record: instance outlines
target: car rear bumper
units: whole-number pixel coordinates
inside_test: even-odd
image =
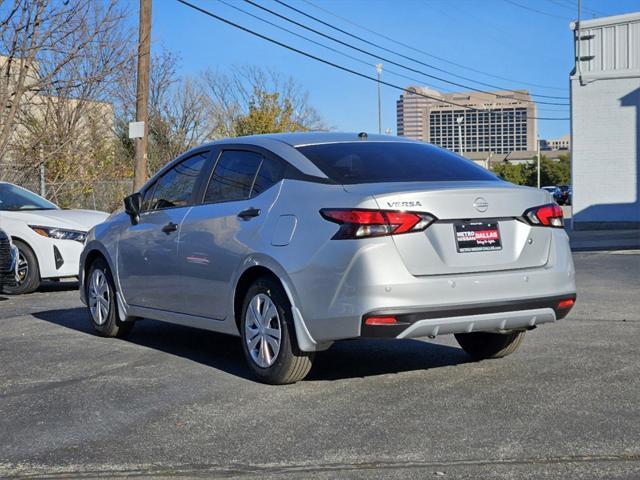
[[[401,310],[387,309],[370,312],[363,317],[361,327],[361,337],[409,338],[481,331],[499,331],[529,329],[541,324],[554,322],[565,317],[571,309],[576,298],[574,293],[559,296],[457,306],[442,307],[419,310]],[[392,323],[375,323],[377,319],[396,320]],[[570,306],[563,306],[562,302],[570,301]]]
[[[312,339],[319,344],[336,340],[362,337],[363,318],[374,312],[412,312],[421,314],[439,312],[438,318],[422,315],[413,320],[423,322],[407,331],[405,335],[437,335],[470,331],[522,328],[555,321],[558,317],[552,299],[572,297],[576,293],[575,274],[566,233],[560,229],[554,229],[547,263],[541,267],[444,275],[414,276],[407,271],[392,242],[382,240],[361,247],[355,254],[346,255],[339,268],[321,267],[322,256],[314,257],[316,264],[309,270],[300,270],[290,275],[295,289],[294,303],[300,308],[302,317]],[[514,305],[507,308],[497,307],[490,311],[459,310],[484,306]],[[548,303],[530,305],[526,303],[542,299]],[[400,335],[406,329],[398,330],[394,336]]]

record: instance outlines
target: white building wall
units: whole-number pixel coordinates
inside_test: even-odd
[[[576,57],[580,57],[570,78],[571,85],[573,218],[573,225],[576,229],[600,226],[640,226],[640,13],[588,20],[581,23],[579,39],[576,24],[572,24],[576,40]]]
[[[573,215],[574,225],[579,229],[579,222],[640,222],[640,212],[638,176],[640,167],[639,148],[640,138],[640,78],[635,78],[600,80],[580,87],[577,79],[572,80],[572,131],[573,135],[572,154]]]

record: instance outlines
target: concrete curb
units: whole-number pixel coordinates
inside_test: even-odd
[[[571,230],[567,232],[570,238],[571,249],[576,252],[583,251],[631,250],[636,249],[640,249],[640,230],[592,230],[588,231],[580,230],[579,231]]]

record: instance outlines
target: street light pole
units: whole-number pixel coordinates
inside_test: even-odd
[[[538,135],[537,142],[537,188],[539,189],[541,186],[541,178],[540,157],[540,140]]]
[[[462,132],[462,123],[464,120],[464,116],[460,116],[456,118],[456,121],[458,125],[459,146],[459,152],[462,157],[464,153],[464,152],[462,144],[463,137]]]
[[[381,83],[382,64],[376,64],[377,78],[378,79],[377,86],[377,90],[378,112],[378,133],[381,134],[382,132],[381,106]]]
[[[46,171],[44,156],[44,150],[41,145],[39,148],[39,158],[40,164],[39,168],[40,178],[40,196],[46,198]]]
[[[150,42],[151,20],[151,0],[140,0],[140,14],[137,75],[136,102],[136,120],[143,123],[143,132],[142,137],[135,140],[135,159],[133,188],[136,192],[143,186],[147,178],[148,172],[147,157],[148,135],[148,107],[149,85],[150,63]]]

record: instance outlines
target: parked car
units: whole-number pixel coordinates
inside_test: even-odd
[[[556,203],[561,204],[562,200],[562,192],[560,188],[556,186],[543,186],[542,189],[549,192],[552,196],[554,200]]]
[[[12,239],[19,252],[18,271],[18,280],[14,286],[5,287],[5,292],[11,294],[23,294],[35,291],[44,279],[53,280],[78,276],[80,255],[87,231],[96,224],[106,219],[108,215],[102,212],[86,210],[64,210],[43,198],[21,187],[8,183],[0,182],[0,226]]]
[[[570,185],[559,185],[558,188],[560,191],[560,198],[558,202],[561,205],[572,205],[572,189]]]
[[[561,210],[546,191],[510,184],[460,156],[428,144],[395,137],[363,134],[303,133],[244,137],[208,143],[185,153],[162,169],[140,191],[125,199],[125,209],[90,231],[82,254],[81,293],[94,328],[103,336],[125,336],[140,316],[239,336],[250,370],[262,381],[277,384],[296,382],[309,372],[315,352],[327,349],[336,340],[372,337],[407,338],[454,334],[464,350],[475,359],[502,357],[517,350],[527,330],[565,317],[575,302],[574,270]]]
[[[18,250],[12,242],[11,238],[7,233],[0,229],[0,292],[4,290],[4,288],[15,286],[17,278]]]

